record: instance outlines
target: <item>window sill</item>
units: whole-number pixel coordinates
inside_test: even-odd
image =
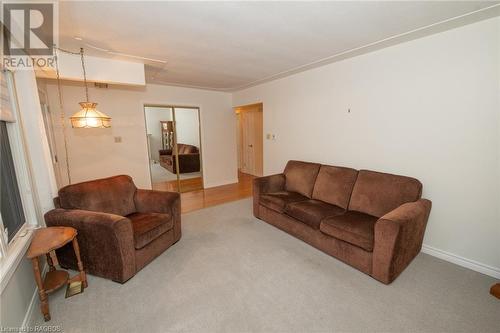
[[[19,265],[21,261],[24,257],[33,237],[36,227],[27,223],[18,231],[15,239],[9,244],[9,248],[5,254],[5,257],[0,260],[0,295],[3,291]]]

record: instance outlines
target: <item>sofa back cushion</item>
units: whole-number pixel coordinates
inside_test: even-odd
[[[178,144],[178,149],[179,155],[182,154],[198,153],[199,152],[197,147],[192,145],[182,144]]]
[[[360,170],[355,184],[349,205],[349,210],[365,213],[373,216],[380,217],[407,202],[412,202],[420,199],[422,190],[422,184],[418,180],[414,178],[390,174],[364,170]]]
[[[304,162],[291,160],[287,164],[284,171],[285,179],[285,190],[299,193],[309,198],[311,198],[314,185],[320,168],[320,164],[314,163]]]
[[[61,208],[68,209],[78,209],[108,213],[124,216],[136,212],[134,200],[135,193],[137,189],[134,184],[130,176],[122,175],[90,181],[69,185],[59,190],[59,200]]]
[[[358,173],[358,171],[350,168],[322,165],[320,168],[314,187],[312,198],[318,200],[335,205],[342,208],[347,209],[349,204],[349,202]]]

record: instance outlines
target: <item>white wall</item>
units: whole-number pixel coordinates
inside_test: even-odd
[[[147,134],[149,135],[149,142],[150,156],[154,161],[159,161],[159,150],[163,149],[162,138],[162,132],[161,125],[160,121],[172,121],[172,111],[170,108],[152,107],[145,107],[145,114]]]
[[[175,108],[176,127],[177,133],[177,137],[178,143],[187,144],[195,146],[200,148],[199,128],[198,111],[197,109],[193,109]],[[236,134],[234,134],[234,140],[236,140]]]
[[[113,86],[107,89],[90,88],[90,99],[98,103],[98,109],[112,117],[112,127],[108,129],[72,129],[68,120],[67,123],[69,157],[72,182],[76,182],[119,174],[130,174],[139,188],[151,188],[148,159],[144,112],[144,105],[180,105],[200,107],[203,151],[203,171],[205,187],[209,187],[237,182],[236,146],[234,126],[234,116],[231,106],[231,94],[227,93],[178,87],[155,85],[148,85],[144,87],[135,87]],[[62,88],[66,116],[67,118],[79,108],[77,104],[84,96],[83,85],[65,83]],[[47,85],[50,107],[58,113],[59,108],[56,82],[51,81]],[[55,125],[60,129],[57,134],[58,142],[63,141],[58,120]],[[60,159],[64,157],[63,145],[59,143],[58,147]],[[122,143],[114,143],[114,137],[122,137]]]
[[[433,201],[433,207],[424,242],[428,251],[494,275],[500,277],[500,227],[499,196],[500,174],[499,164],[500,84],[500,18],[494,18],[331,64],[237,92],[233,94],[233,106],[264,102],[264,133],[276,133],[276,141],[264,140],[264,174],[280,173],[288,160],[295,159],[383,171],[413,176],[424,183],[424,196]]]

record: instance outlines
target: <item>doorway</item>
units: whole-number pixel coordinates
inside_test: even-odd
[[[151,182],[153,190],[167,191],[186,192],[203,189],[201,142],[200,119],[200,111],[198,107],[145,105],[144,109],[146,126],[147,144]]]
[[[236,106],[235,111],[237,119],[237,136],[238,142],[237,146],[238,156],[238,168],[240,173],[247,174],[259,177],[263,176],[263,104],[261,103],[243,106],[237,107]]]
[[[54,122],[53,115],[50,108],[49,108],[47,95],[45,91],[38,89],[39,96],[41,109],[43,121],[45,132],[49,146],[51,158],[52,165],[54,170],[56,185],[58,189],[64,186],[63,185],[61,166],[59,164],[59,159],[57,155],[57,141],[54,132]]]

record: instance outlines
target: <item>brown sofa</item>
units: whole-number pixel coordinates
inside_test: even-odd
[[[121,175],[112,177],[70,185],[59,190],[59,197],[54,200],[57,208],[46,213],[45,218],[47,226],[70,226],[78,230],[78,241],[85,270],[91,274],[123,283],[181,238],[180,197],[178,193],[154,191],[137,189],[129,176]],[[76,262],[72,248],[67,246],[57,251],[58,259],[61,266],[67,268],[76,268]]]
[[[253,188],[253,210],[256,217],[273,225],[304,241],[328,254],[333,256],[384,283],[389,284],[404,270],[421,249],[425,230],[431,207],[431,201],[421,198],[422,185],[417,179],[384,173],[296,161],[289,161],[283,173],[254,179]]]
[[[196,146],[184,144],[178,144],[179,162],[179,173],[200,172],[200,157],[199,150]],[[173,173],[176,173],[175,151],[170,150],[159,150],[160,165]]]

